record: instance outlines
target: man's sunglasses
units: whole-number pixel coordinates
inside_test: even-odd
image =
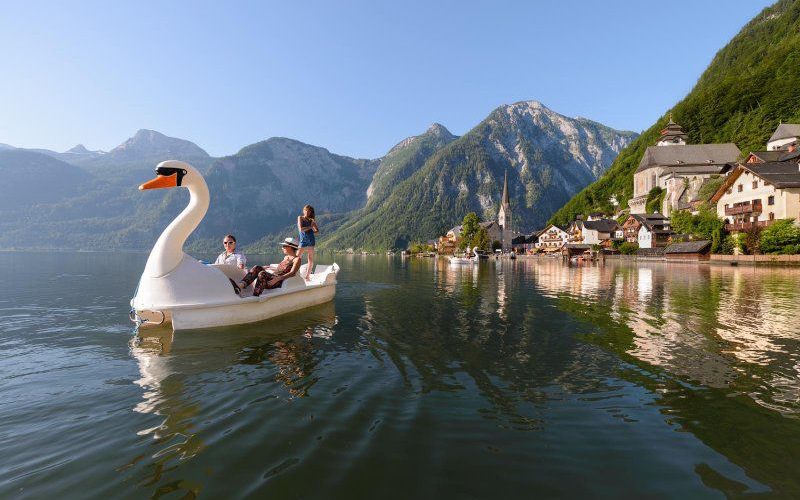
[[[223,244],[226,245],[233,244],[236,242],[230,241],[224,241]]]

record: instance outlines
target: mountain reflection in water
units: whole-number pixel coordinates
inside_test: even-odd
[[[6,460],[0,467],[0,496],[47,496],[63,491],[87,496],[172,497],[272,496],[279,497],[515,497],[519,496],[714,497],[759,493],[800,496],[799,324],[800,270],[712,266],[611,263],[568,267],[557,260],[482,261],[478,267],[453,268],[443,259],[335,256],[342,268],[335,302],[281,318],[232,328],[179,332],[146,329],[132,338],[125,322],[126,304],[145,260],[116,255],[42,255],[0,255],[0,319],[4,327],[0,363],[0,419]],[[45,283],[57,270],[71,294],[52,286],[27,288],[26,283]]]

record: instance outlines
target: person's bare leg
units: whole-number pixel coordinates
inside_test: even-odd
[[[305,248],[306,247],[299,247],[296,254],[299,259],[300,257],[301,266],[302,264],[302,258]]]
[[[313,266],[314,252],[314,248],[312,245],[311,247],[307,247],[308,259],[308,266],[306,272],[305,278],[306,280],[310,279],[310,276],[312,272]]]

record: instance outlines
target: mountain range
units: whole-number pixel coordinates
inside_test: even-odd
[[[212,195],[210,211],[189,242],[192,249],[216,250],[221,236],[231,231],[247,246],[270,243],[275,235],[294,234],[293,223],[303,204],[314,204],[323,229],[320,240],[322,247],[377,249],[406,246],[411,241],[435,238],[472,210],[491,220],[495,217],[504,175],[508,172],[515,230],[529,231],[544,223],[558,207],[608,169],[617,154],[637,136],[633,133],[617,131],[588,119],[564,117],[534,100],[499,107],[470,131],[459,138],[437,123],[423,133],[402,140],[379,159],[360,159],[334,154],[326,149],[279,136],[247,146],[232,155],[215,159],[191,141],[169,137],[153,130],[141,130],[109,152],[91,151],[80,145],[65,152],[0,147],[0,248],[117,249],[146,250],[188,199],[185,190],[138,192],[137,185],[151,177],[154,166],[164,159],[186,160],[204,173]]]

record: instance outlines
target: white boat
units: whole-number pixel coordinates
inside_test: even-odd
[[[187,163],[171,160],[160,163],[156,169],[157,177],[140,186],[140,190],[162,188],[183,187],[189,189],[190,197],[188,205],[165,229],[153,247],[131,303],[131,318],[141,327],[170,324],[173,330],[181,330],[216,327],[255,322],[331,301],[335,294],[338,265],[316,266],[310,280],[304,280],[305,265],[294,276],[285,280],[280,288],[266,290],[258,297],[252,295],[252,284],[239,295],[235,294],[229,278],[239,282],[246,272],[233,265],[206,265],[184,253],[182,246],[204,217],[209,207],[209,192],[205,180],[197,170]]]
[[[449,258],[450,265],[454,266],[473,265],[477,265],[479,260],[477,252],[477,247],[475,247],[471,254],[474,257],[459,257],[453,256]]]

